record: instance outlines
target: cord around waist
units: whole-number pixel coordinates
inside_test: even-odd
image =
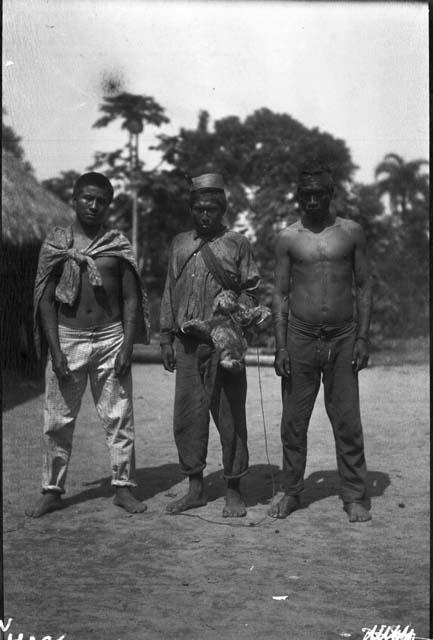
[[[355,332],[356,324],[353,320],[347,322],[336,324],[323,323],[321,324],[315,324],[306,322],[292,315],[291,315],[289,320],[288,329],[291,333],[318,339],[327,340],[344,336]]]

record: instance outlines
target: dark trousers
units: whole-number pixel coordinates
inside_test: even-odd
[[[283,449],[283,466],[284,488],[289,495],[297,495],[303,490],[307,451],[307,430],[322,376],[324,389],[325,407],[332,426],[335,440],[338,471],[341,483],[341,496],[344,502],[362,502],[366,497],[366,466],[359,403],[358,378],[352,367],[352,356],[355,338],[355,325],[351,323],[336,327],[321,327],[311,326],[292,318],[289,323],[288,336],[288,346],[291,362],[291,377],[282,379],[283,412],[281,426],[281,434]]]
[[[175,340],[176,356],[176,379],[174,409],[174,434],[182,472],[188,475],[200,473],[206,467],[210,417],[211,413],[219,433],[222,446],[222,458],[225,478],[239,478],[248,471],[247,427],[245,409],[247,386],[245,369],[242,373],[229,373],[219,366],[217,353],[209,345],[199,344],[193,337],[183,336]]]

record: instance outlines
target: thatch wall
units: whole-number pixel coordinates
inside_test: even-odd
[[[32,337],[32,294],[40,246],[48,230],[57,225],[69,225],[73,219],[73,211],[42,187],[30,172],[25,171],[20,161],[8,152],[3,152],[2,201],[2,248],[0,258],[0,340],[2,369],[8,371],[20,371],[29,375],[38,372]]]

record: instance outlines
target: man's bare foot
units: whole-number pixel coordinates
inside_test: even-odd
[[[284,495],[278,502],[270,507],[268,511],[268,515],[272,517],[281,519],[285,518],[300,507],[300,501],[299,496]]]
[[[25,509],[25,512],[28,517],[38,518],[50,512],[64,508],[64,504],[61,498],[60,492],[56,491],[50,491],[43,493],[34,506],[34,507]]]
[[[202,474],[191,475],[189,481],[189,491],[181,498],[171,502],[166,506],[166,512],[169,514],[174,515],[193,508],[204,506],[207,504],[207,499],[204,491],[203,478]]]
[[[147,506],[143,503],[136,499],[131,492],[130,488],[126,486],[117,486],[116,489],[113,501],[115,505],[124,508],[127,512],[132,513],[141,513],[147,510]]]
[[[222,517],[243,517],[247,514],[246,506],[244,502],[241,497],[240,493],[239,488],[228,487],[226,491],[225,504],[222,513]]]
[[[358,503],[344,503],[344,509],[347,513],[349,517],[349,522],[366,522],[372,519],[371,513],[362,504]]]
[[[200,497],[194,496],[189,492],[178,500],[169,503],[166,507],[166,512],[171,515],[175,515],[182,512],[190,509],[199,507],[207,505],[207,498],[203,495]]]

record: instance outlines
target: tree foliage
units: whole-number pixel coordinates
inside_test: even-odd
[[[376,167],[375,174],[380,195],[387,194],[389,197],[391,208],[394,215],[401,215],[404,219],[409,211],[416,207],[417,202],[424,202],[428,197],[428,179],[426,173],[420,170],[429,163],[425,160],[419,159],[407,162],[399,155],[394,153],[391,153],[386,155],[382,162]]]
[[[152,97],[144,95],[123,92],[113,96],[106,96],[103,102],[100,106],[100,110],[105,114],[94,123],[93,127],[99,128],[105,127],[119,118],[122,122],[120,127],[127,130],[132,121],[138,121],[142,125],[136,133],[140,133],[144,122],[149,125],[160,126],[164,123],[168,123],[169,119],[164,114],[164,108],[159,105]]]
[[[42,181],[43,186],[53,193],[61,200],[70,206],[73,191],[73,187],[80,174],[72,169],[67,171],[62,171],[59,176]]]
[[[429,185],[427,172],[421,170],[428,165],[427,161],[418,159],[406,162],[401,156],[393,153],[387,154],[376,170],[378,197],[387,196],[391,210],[385,219],[388,223],[387,246],[377,263],[377,272],[382,283],[380,301],[390,301],[389,309],[390,313],[382,322],[382,333],[396,337],[428,334],[428,276],[429,254],[428,220],[429,202]],[[378,242],[373,245],[373,251],[377,251]]]
[[[4,119],[7,114],[6,110],[3,106],[2,111],[2,149],[11,153],[19,160],[20,160],[25,171],[33,172],[33,167],[25,158],[25,153],[21,143],[21,137],[16,134],[13,128],[5,123]]]
[[[169,247],[174,236],[189,227],[189,177],[201,173],[215,171],[223,173],[228,193],[228,223],[249,235],[262,277],[261,300],[269,305],[273,283],[275,238],[278,232],[296,219],[298,214],[295,193],[296,180],[300,167],[314,161],[330,166],[337,184],[332,209],[339,215],[357,220],[365,229],[374,279],[374,295],[373,333],[376,337],[424,334],[427,328],[428,210],[428,179],[422,170],[426,163],[423,159],[407,162],[395,153],[389,153],[377,167],[375,184],[366,185],[353,182],[355,167],[346,142],[316,128],[309,129],[289,115],[262,108],[243,119],[233,115],[215,121],[211,127],[209,113],[204,110],[199,113],[196,129],[183,128],[175,135],[159,134],[155,149],[161,153],[161,162],[157,169],[148,171],[139,159],[133,178],[138,189],[139,243],[146,285],[156,297],[161,295],[165,277]],[[128,234],[131,226],[131,201],[129,187],[131,179],[130,139],[123,148],[104,153],[96,152],[91,169],[103,171],[113,182],[117,192],[112,204],[110,221]],[[151,97],[121,94],[105,99],[101,107],[103,115],[93,126],[103,127],[118,119],[128,131],[134,118],[157,127],[168,121],[162,108]],[[74,172],[64,172],[59,178],[44,183],[55,192],[67,194]],[[255,336],[261,344],[272,344],[270,325]]]
[[[266,304],[270,304],[274,269],[274,247],[276,236],[279,230],[296,219],[295,184],[300,167],[310,162],[320,162],[332,168],[338,187],[335,207],[342,209],[347,198],[348,186],[355,167],[345,142],[315,128],[309,129],[287,114],[275,113],[264,107],[242,120],[236,116],[231,116],[215,121],[213,130],[209,130],[209,113],[200,112],[197,128],[193,130],[181,129],[177,136],[160,135],[158,148],[163,155],[164,161],[174,167],[185,176],[211,171],[219,171],[224,177],[228,192],[228,222],[234,225],[242,215],[252,238],[255,257],[259,265],[262,278],[260,297]],[[271,341],[269,325],[257,331],[257,339],[262,343]]]

